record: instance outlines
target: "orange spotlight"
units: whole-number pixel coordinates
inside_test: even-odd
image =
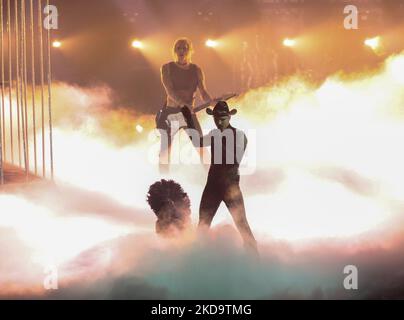
[[[143,43],[139,40],[133,40],[131,44],[132,47],[138,49],[142,49],[144,47]]]
[[[283,45],[287,47],[294,47],[296,44],[296,40],[287,38],[283,40]]]
[[[136,127],[135,127],[137,132],[140,133],[142,133],[144,128],[140,125],[138,125],[140,124],[136,125]]]
[[[380,44],[380,38],[378,35],[377,37],[371,38],[366,39],[364,42],[365,45],[369,47],[373,50],[375,50],[379,48]]]
[[[60,41],[56,40],[52,42],[52,47],[56,48],[60,48],[62,45],[62,43]]]
[[[218,42],[216,40],[208,39],[205,43],[205,44],[207,47],[211,47],[213,48],[218,46]]]

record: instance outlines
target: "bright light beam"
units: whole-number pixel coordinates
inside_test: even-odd
[[[60,41],[57,40],[53,41],[52,46],[52,47],[56,48],[60,48],[62,45],[62,43]]]
[[[136,127],[135,127],[137,132],[140,133],[142,133],[144,128],[140,125],[138,125],[140,124],[136,125]]]
[[[364,44],[369,47],[373,50],[375,50],[379,48],[380,44],[380,37],[375,37],[373,38],[369,38],[364,41]]]
[[[283,45],[287,47],[294,47],[296,44],[296,40],[287,38],[283,40]]]
[[[218,46],[218,42],[216,40],[208,39],[205,43],[206,46],[209,47],[214,48]]]
[[[138,49],[142,49],[144,47],[143,43],[139,40],[133,40],[131,44],[132,47]]]

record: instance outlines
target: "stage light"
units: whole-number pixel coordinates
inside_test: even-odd
[[[62,43],[60,41],[56,40],[52,42],[52,47],[56,48],[60,48],[62,45]]]
[[[296,44],[296,40],[287,38],[283,40],[283,45],[287,47],[294,47]]]
[[[375,37],[373,38],[369,38],[364,41],[364,44],[369,47],[373,49],[371,50],[375,50],[379,48],[380,44],[380,37]]]
[[[205,43],[205,44],[207,47],[211,47],[213,48],[218,46],[218,42],[214,40],[210,39],[208,39]]]
[[[141,41],[137,40],[133,40],[131,45],[132,45],[133,48],[139,49],[143,48],[143,43]]]
[[[138,124],[137,126],[136,124],[136,130],[138,133],[142,133],[143,131],[143,127],[142,126]]]

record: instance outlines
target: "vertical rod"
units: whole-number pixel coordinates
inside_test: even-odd
[[[52,82],[51,73],[51,41],[50,26],[48,26],[47,30],[48,60],[48,68],[47,73],[48,71],[48,101],[49,123],[49,129],[50,151],[50,156],[51,176],[52,181],[54,178],[53,154],[53,150],[52,129],[52,118],[51,101],[52,103],[51,96],[51,86]],[[47,0],[47,4],[49,7],[49,0]]]
[[[24,107],[24,82],[23,59],[23,29],[22,31],[23,26],[21,25],[21,28],[18,28],[19,32],[19,39],[20,45],[19,50],[19,54],[21,58],[21,63],[19,63],[19,74],[20,98],[21,106],[20,110],[21,114],[22,136],[24,152],[24,168],[27,172],[27,151],[26,130],[26,125],[25,125],[27,120],[25,116]],[[16,18],[18,21],[18,3],[16,0]],[[21,14],[20,19],[22,24],[22,7],[21,10]],[[22,6],[22,1],[21,4]]]
[[[16,0],[15,5],[15,42],[16,62],[16,93],[17,115],[17,129],[18,149],[19,167],[21,168],[22,167],[21,160],[22,160],[21,153],[21,130],[20,119],[21,107],[20,100],[22,101],[20,98],[20,87],[21,83],[20,76],[20,63],[19,56],[20,58],[19,45],[20,38],[19,36],[18,15],[18,4]]]
[[[35,175],[37,175],[37,157],[36,132],[36,110],[35,98],[36,92],[35,87],[36,83],[35,78],[35,55],[34,32],[34,17],[33,0],[30,0],[30,9],[31,31],[31,77],[32,99],[32,104],[33,126],[33,132],[34,154],[34,167]]]
[[[3,27],[3,0],[0,0],[1,1],[0,6],[0,13],[1,17],[0,19],[1,27],[0,25],[1,32],[0,30],[1,44],[1,104],[0,127],[0,185],[4,184],[4,179],[3,160],[4,130],[4,121],[3,123],[4,117],[4,62],[4,41],[3,32],[4,34]]]
[[[38,0],[38,20],[40,44],[40,70],[41,92],[41,115],[42,137],[42,174],[45,179],[46,174],[45,147],[45,121],[44,117],[45,113],[45,108],[44,104],[45,100],[44,93],[44,55],[43,44],[44,46],[43,37],[43,33],[42,10],[42,0]]]
[[[26,151],[27,154],[26,159],[26,177],[28,178],[30,168],[29,161],[29,136],[28,117],[28,113],[27,90],[27,51],[26,42],[27,44],[26,35],[26,11],[25,0],[21,0],[21,20],[22,24],[23,54],[23,87],[24,101],[25,123],[25,129]]]
[[[3,1],[1,1],[1,117],[2,137],[3,161],[6,161],[6,120],[5,113],[4,96],[5,88],[4,83],[5,79],[4,74],[4,12]]]
[[[8,5],[8,21],[7,25],[8,39],[8,49],[9,71],[9,103],[10,125],[10,143],[11,159],[11,163],[14,164],[14,155],[13,134],[13,123],[12,102],[12,61],[11,57],[12,53],[11,48],[11,9],[10,0],[7,1]]]

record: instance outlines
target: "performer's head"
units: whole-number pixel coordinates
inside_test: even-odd
[[[210,115],[213,115],[215,123],[218,129],[223,130],[227,128],[230,124],[230,120],[231,116],[236,114],[238,109],[234,109],[230,110],[228,104],[224,101],[218,101],[213,110],[209,108],[205,111]]]
[[[150,186],[147,196],[147,200],[151,208],[157,217],[156,226],[156,232],[161,235],[166,236],[172,236],[184,230],[190,226],[190,216],[191,212],[190,207],[190,199],[179,184],[172,180],[167,180],[163,179],[156,182]]]
[[[184,63],[188,63],[191,62],[191,58],[193,51],[193,47],[191,41],[187,38],[180,38],[175,41],[173,48],[173,55],[176,62]]]

